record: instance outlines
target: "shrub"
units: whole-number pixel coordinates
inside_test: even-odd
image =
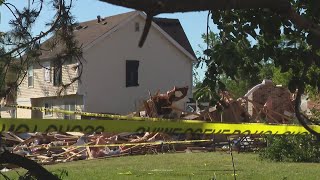
[[[320,162],[320,142],[316,141],[315,137],[311,135],[268,135],[266,137],[267,143],[267,147],[263,149],[259,152],[259,156],[264,159],[269,159],[275,161],[279,161],[302,162]]]

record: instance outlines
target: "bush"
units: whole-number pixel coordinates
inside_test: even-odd
[[[278,161],[301,162],[320,162],[320,142],[317,142],[315,138],[311,135],[270,135],[266,137],[267,143],[267,147],[261,150],[259,156],[264,159],[269,159],[274,161]]]

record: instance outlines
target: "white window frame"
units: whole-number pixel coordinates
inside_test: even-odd
[[[34,87],[34,70],[33,65],[31,65],[28,67],[27,74],[27,79],[28,87]],[[30,77],[31,79],[32,80],[29,79]]]
[[[53,109],[52,103],[46,102],[44,104],[44,108],[49,109],[53,110],[51,109]],[[49,117],[47,116],[53,116],[53,115],[52,111],[46,111],[45,109],[44,113],[44,117],[45,116]]]
[[[44,63],[43,64],[43,70],[44,68],[43,72],[44,76],[44,81],[47,82],[51,82],[51,69],[50,62],[46,62]]]
[[[76,103],[74,102],[67,102],[66,104],[65,102],[64,109],[64,110],[69,111],[76,111]],[[64,119],[69,119],[69,120],[73,119],[77,119],[76,118],[74,114],[64,114]],[[74,106],[73,107],[73,108],[70,107]]]

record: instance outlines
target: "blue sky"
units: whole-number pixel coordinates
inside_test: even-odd
[[[174,18],[179,19],[196,54],[202,51],[202,47],[206,47],[201,38],[202,33],[206,32],[206,26],[207,12],[193,12],[189,13],[162,14],[158,17]],[[101,15],[102,17],[114,15],[130,11],[132,11],[132,9],[123,8],[94,0],[75,0],[74,6],[72,12],[78,22],[80,22],[95,19],[97,15]],[[50,6],[45,6],[40,18],[37,23],[33,28],[34,32],[38,33],[45,28],[45,22],[50,21],[54,14]],[[12,14],[10,12],[5,6],[0,7],[1,16],[0,31],[8,31],[10,28],[8,24],[9,20],[13,18]],[[24,7],[28,4],[27,0],[10,0],[6,1],[9,2],[17,6],[19,9]],[[198,70],[200,77],[203,77],[204,70]]]

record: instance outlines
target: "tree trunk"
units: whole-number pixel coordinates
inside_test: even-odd
[[[40,180],[58,180],[60,179],[48,171],[43,167],[39,164],[34,161],[13,153],[11,153],[8,151],[4,151],[4,152],[0,154],[0,163],[8,163],[17,165],[29,171],[30,174]]]

